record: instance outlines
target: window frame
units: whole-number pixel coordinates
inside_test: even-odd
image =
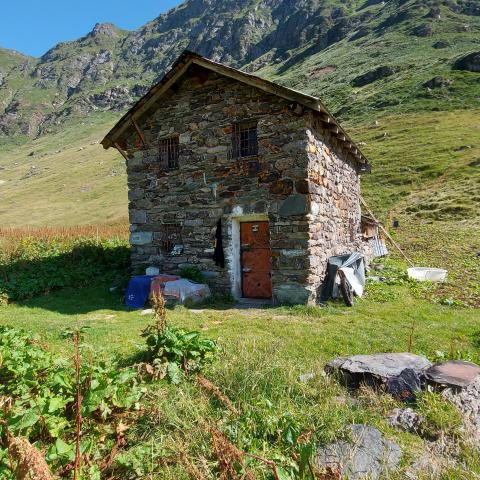
[[[232,152],[232,159],[239,160],[251,157],[258,157],[259,153],[258,132],[258,121],[253,119],[247,120],[236,122],[232,124],[231,144]]]
[[[183,225],[180,223],[170,222],[166,222],[161,224],[162,228],[160,235],[160,244],[161,251],[165,254],[171,254],[173,250],[176,245],[183,245]]]
[[[179,170],[179,135],[169,135],[171,136],[160,138],[158,140],[158,155],[159,161],[163,169],[167,171],[175,170]]]

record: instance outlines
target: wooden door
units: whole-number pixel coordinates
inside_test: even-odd
[[[272,294],[271,273],[271,255],[269,239],[269,221],[258,221],[256,222],[240,222],[241,257],[242,277],[242,293],[243,297],[252,298],[271,298]]]

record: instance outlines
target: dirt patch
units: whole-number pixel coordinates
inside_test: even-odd
[[[309,73],[309,78],[313,79],[321,77],[329,73],[336,71],[337,67],[333,65],[329,65],[324,67],[323,67],[313,70]]]

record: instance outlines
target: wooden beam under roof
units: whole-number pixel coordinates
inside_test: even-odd
[[[120,146],[118,143],[114,143],[114,147],[120,152],[123,157],[124,157],[125,161],[128,161],[128,157],[126,153]]]
[[[134,118],[131,118],[131,122],[133,125],[143,144],[146,149],[147,146],[144,134],[143,133],[136,122]]]

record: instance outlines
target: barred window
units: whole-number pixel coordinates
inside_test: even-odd
[[[162,166],[165,170],[169,170],[178,169],[179,165],[179,136],[174,136],[159,140],[159,160]]]
[[[241,123],[237,123],[233,125],[232,134],[232,157],[235,159],[252,156],[258,156],[258,150],[257,122],[245,122]]]
[[[175,247],[183,245],[182,236],[182,226],[179,224],[167,223],[162,225],[162,229],[159,234],[161,245],[162,250],[167,253],[172,253]]]

